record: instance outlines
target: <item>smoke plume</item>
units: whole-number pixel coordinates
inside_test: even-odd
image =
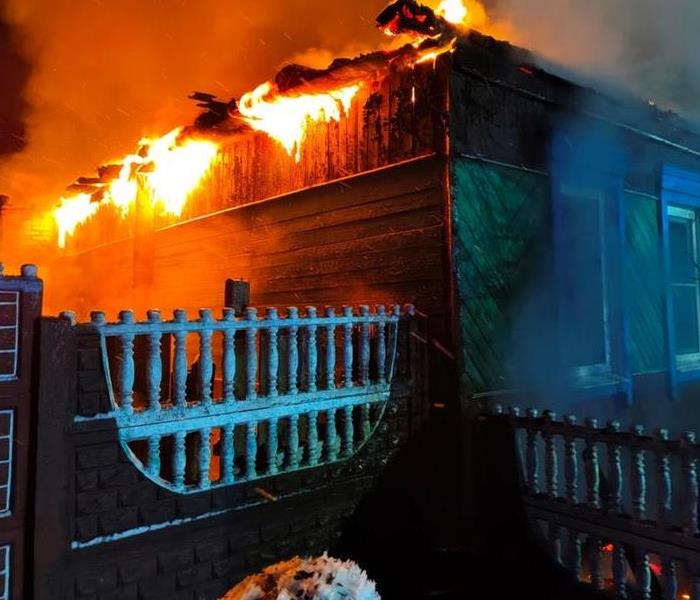
[[[604,83],[629,91],[664,108],[675,110],[696,122],[700,120],[700,3],[695,0],[489,0],[486,4],[493,21],[502,24],[512,42],[530,49],[549,60],[588,77],[594,85]]]

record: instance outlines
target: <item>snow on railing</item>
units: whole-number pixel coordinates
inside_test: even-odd
[[[190,493],[348,459],[370,438],[384,411],[394,370],[400,307],[377,306],[373,313],[368,306],[345,307],[340,315],[328,307],[321,317],[315,307],[307,307],[303,314],[293,306],[281,317],[277,308],[268,308],[262,319],[255,308],[247,308],[243,317],[237,317],[232,309],[224,309],[222,319],[215,319],[211,310],[200,310],[198,320],[188,320],[185,310],[175,310],[173,320],[165,321],[158,310],[147,311],[147,321],[137,322],[132,311],[121,311],[117,323],[108,323],[103,312],[92,312],[90,322],[77,327],[99,335],[112,412],[94,417],[75,417],[79,421],[115,418],[121,443],[133,462],[152,480],[174,492]]]

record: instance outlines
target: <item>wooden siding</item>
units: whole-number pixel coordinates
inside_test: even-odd
[[[150,238],[107,245],[57,261],[56,272],[67,273],[70,285],[55,291],[49,299],[50,309],[74,307],[83,314],[95,307],[111,312],[128,307],[141,312],[154,305],[166,311],[180,306],[194,312],[201,306],[221,307],[225,278],[249,278],[254,305],[288,305],[396,302],[416,304],[421,311],[440,320],[445,316],[444,219],[444,159],[435,156],[418,159],[347,179],[200,218],[156,231]]]
[[[625,271],[627,301],[630,318],[630,337],[633,372],[638,373],[655,371],[665,369],[662,299],[663,285],[662,281],[658,216],[658,199],[628,192],[625,196],[626,212],[626,229],[627,245]]]
[[[509,387],[508,365],[513,359],[509,339],[513,333],[517,305],[523,298],[532,279],[539,238],[546,229],[547,179],[527,171],[493,166],[467,159],[456,158],[452,160],[454,256],[459,316],[459,325],[462,371],[471,392],[482,392]]]
[[[309,124],[298,163],[281,145],[266,134],[246,129],[234,134],[216,138],[220,145],[220,151],[207,175],[188,200],[180,217],[156,216],[156,227],[162,227],[213,212],[244,205],[429,154],[444,144],[439,140],[444,134],[441,118],[446,86],[443,63],[436,68],[431,64],[418,65],[413,69],[391,67],[387,76],[379,81],[368,80],[353,101],[348,114],[342,116],[339,122]],[[122,219],[112,206],[105,205],[67,241],[72,252],[89,250],[99,245],[134,235],[140,207],[132,211],[127,219]]]

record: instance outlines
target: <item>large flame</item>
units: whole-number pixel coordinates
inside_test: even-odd
[[[301,155],[301,148],[309,124],[315,122],[340,121],[342,115],[348,113],[353,99],[361,87],[361,83],[323,92],[289,96],[277,94],[269,81],[241,97],[239,108],[240,113],[252,128],[266,133],[277,141],[299,162]]]
[[[101,205],[113,205],[122,217],[126,217],[134,206],[139,188],[139,175],[147,186],[154,209],[159,213],[179,216],[189,196],[209,170],[218,152],[218,145],[210,140],[187,139],[181,140],[182,128],[177,128],[160,138],[142,139],[138,153],[126,156],[122,161],[118,176],[111,181],[96,184],[100,189],[99,200],[90,194],[82,192],[71,196],[63,196],[54,214],[58,229],[58,245],[65,248],[67,237],[72,234],[77,226],[93,216]]]
[[[94,216],[102,205],[112,206],[122,218],[126,218],[136,203],[137,197],[142,190],[156,214],[180,216],[189,196],[196,189],[211,167],[218,153],[218,144],[210,139],[197,139],[184,135],[183,128],[176,128],[162,137],[141,140],[137,153],[128,155],[94,179],[81,179],[73,187],[75,193],[62,197],[54,215],[58,228],[58,244],[64,248],[68,237],[73,234],[77,226]],[[235,113],[235,102],[222,113],[237,117],[253,129],[265,133],[279,143],[296,162],[301,161],[302,147],[310,127],[315,123],[339,122],[343,116],[348,114],[353,100],[372,75],[365,69],[359,69],[349,76],[336,79],[332,84],[312,83],[281,89],[277,82],[266,82],[241,97]],[[369,66],[381,54],[380,66],[374,65],[378,72],[396,59],[406,60],[407,64],[417,64],[434,60],[443,53],[453,51],[459,28],[477,26],[485,17],[483,6],[476,0],[441,0],[434,13],[416,0],[396,0],[377,18],[388,20],[380,27],[389,34],[414,36],[413,44],[385,54],[379,52],[364,58]]]
[[[467,5],[461,0],[442,0],[435,11],[436,15],[443,17],[447,21],[456,25],[467,25],[469,11]]]

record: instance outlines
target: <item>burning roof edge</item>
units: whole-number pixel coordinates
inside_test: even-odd
[[[642,135],[649,136],[700,157],[700,131],[690,122],[671,110],[664,110],[629,93],[598,89],[607,87],[603,83],[594,88],[585,78],[568,69],[563,77],[565,69],[543,59],[531,51],[471,30],[467,35],[459,38],[453,58],[453,68],[458,71],[499,84],[547,103],[563,107],[571,111],[601,119]],[[561,71],[561,75],[552,71]]]

